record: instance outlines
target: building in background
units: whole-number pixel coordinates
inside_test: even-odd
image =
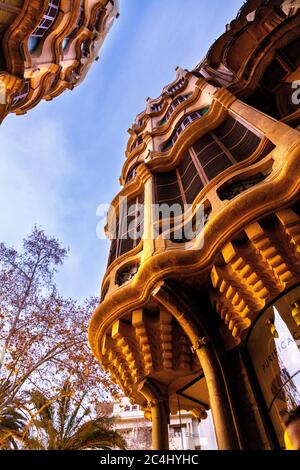
[[[84,79],[92,63],[98,59],[99,50],[114,20],[118,15],[118,0],[7,0],[0,3],[0,122],[9,113],[23,114],[38,104],[42,99],[50,100],[57,96],[67,89],[71,90]]]
[[[169,446],[170,450],[212,450],[216,449],[216,443],[211,418],[199,423],[198,419],[190,412],[184,411],[170,416],[169,433]],[[136,450],[150,450],[152,445],[151,432],[151,422],[145,418],[144,412],[139,405],[131,404],[129,399],[124,397],[120,402],[114,404],[112,416],[114,417],[115,421],[114,427],[126,440],[129,449]]]
[[[283,447],[283,414],[300,403],[300,93],[300,7],[298,1],[266,0],[248,0],[224,34],[214,43],[203,60],[191,72],[178,68],[175,81],[165,87],[158,98],[147,100],[146,109],[138,115],[131,129],[120,180],[122,188],[113,201],[108,216],[107,233],[112,240],[107,270],[103,280],[101,302],[91,318],[89,340],[95,355],[132,401],[141,406],[152,419],[152,448],[168,449],[170,416],[185,408],[203,421],[211,409],[219,449],[271,449]]]

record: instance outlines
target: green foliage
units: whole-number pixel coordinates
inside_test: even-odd
[[[26,426],[26,415],[22,411],[22,406],[19,401],[15,401],[15,403],[7,406],[0,406],[0,450],[18,449],[18,446],[22,438],[22,435],[25,430]]]
[[[115,448],[126,449],[125,440],[113,429],[113,421],[110,417],[104,416],[100,416],[93,419],[88,419],[91,412],[90,408],[84,405],[85,394],[80,399],[74,398],[70,384],[66,381],[58,396],[49,399],[46,395],[39,391],[34,391],[29,393],[30,401],[32,405],[30,412],[31,418],[23,435],[23,444],[26,449],[37,450],[70,450],[93,449],[108,449]]]

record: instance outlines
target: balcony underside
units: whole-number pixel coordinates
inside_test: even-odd
[[[114,381],[121,386],[126,395],[130,397],[135,402],[147,409],[148,405],[147,401],[142,393],[143,384],[145,380],[159,384],[166,389],[169,397],[169,405],[171,413],[177,413],[179,405],[177,392],[180,391],[180,407],[184,409],[193,410],[198,417],[205,416],[205,412],[209,407],[208,393],[204,377],[197,357],[192,350],[192,344],[180,325],[166,309],[153,299],[145,308],[129,312],[121,319],[116,321],[106,333],[102,341],[101,359],[103,365],[111,374]]]

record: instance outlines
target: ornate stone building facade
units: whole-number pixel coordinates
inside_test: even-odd
[[[72,89],[83,80],[91,65],[98,57],[99,50],[114,20],[118,14],[118,0],[8,0],[0,2],[0,39],[1,43],[0,60],[0,120],[2,121],[8,113],[22,114],[38,104],[42,99],[51,100],[67,89]]]
[[[219,449],[275,449],[283,446],[283,413],[300,402],[300,193],[300,6],[298,1],[266,0],[249,0],[198,66],[192,71],[177,69],[176,81],[166,87],[157,99],[148,99],[146,109],[138,115],[131,129],[120,181],[123,188],[113,201],[108,217],[107,233],[112,239],[108,267],[102,284],[102,299],[91,320],[89,338],[94,354],[134,403],[139,404],[152,421],[153,449],[168,449],[168,417],[181,409],[190,410],[202,420],[211,409]],[[157,205],[164,205],[164,212],[157,211]],[[181,208],[183,215],[173,211],[174,207]]]
[[[192,413],[182,410],[175,415],[170,415],[170,422],[168,428],[170,450],[216,450],[216,445],[214,431],[210,416],[199,424],[198,420]],[[119,401],[113,404],[112,416],[114,420],[114,428],[125,438],[128,450],[147,450],[151,449],[151,422],[144,417],[144,413],[140,406],[135,404],[131,404],[128,398],[122,397]]]

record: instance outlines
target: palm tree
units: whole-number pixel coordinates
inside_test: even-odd
[[[22,413],[18,411],[12,406],[11,406],[1,410],[0,419],[0,450],[8,450],[12,449],[17,450],[18,448],[18,444],[22,439],[22,435],[26,425],[26,417]]]
[[[72,399],[71,387],[66,381],[58,397],[50,400],[42,392],[38,391],[30,392],[30,402],[35,406],[30,410],[31,418],[23,435],[23,444],[26,449],[35,450],[71,450],[94,449],[109,449],[113,448],[126,449],[124,438],[113,429],[113,422],[111,418],[102,416],[94,419],[87,419],[92,410],[83,406],[85,395],[79,400]]]
[[[0,381],[0,450],[18,449],[18,441],[19,443],[26,426],[26,416],[22,410],[22,402],[16,398],[12,398],[11,400],[7,400],[8,387],[6,382]]]

